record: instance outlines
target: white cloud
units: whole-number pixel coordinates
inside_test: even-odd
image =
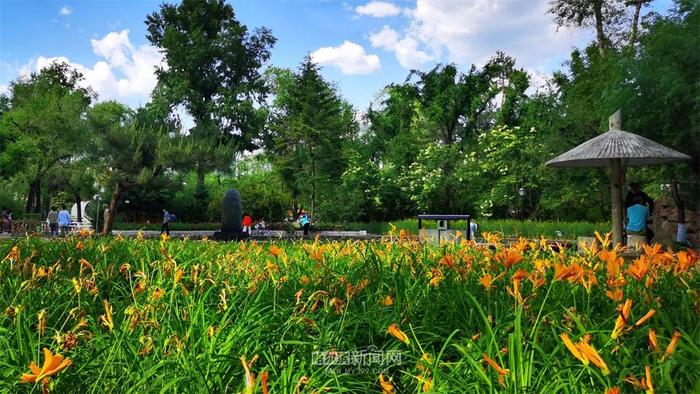
[[[9,85],[7,84],[0,84],[0,94],[4,94],[9,93]]]
[[[347,75],[360,74],[368,74],[377,71],[381,68],[379,57],[373,54],[367,54],[362,46],[349,41],[344,41],[340,46],[334,47],[322,47],[312,53],[311,57],[314,62],[320,65],[331,65],[339,68],[342,73]]]
[[[401,12],[401,8],[392,3],[381,1],[372,1],[362,6],[358,6],[355,8],[355,12],[360,15],[366,15],[378,18],[393,16],[398,16]]]
[[[418,41],[411,37],[406,37],[398,42],[395,49],[396,56],[401,66],[407,69],[414,69],[418,68],[425,63],[434,60],[434,57],[418,49],[419,44]]]
[[[20,73],[25,75],[30,71],[38,71],[57,61],[67,62],[82,73],[85,78],[84,84],[97,91],[99,100],[119,99],[125,101],[131,105],[136,105],[148,101],[151,93],[157,82],[155,67],[162,64],[162,55],[155,46],[143,45],[136,47],[130,42],[127,29],[120,32],[112,32],[100,39],[92,39],[91,44],[94,53],[104,59],[96,62],[92,67],[72,62],[67,57],[48,57],[40,56],[34,61],[24,67]]]
[[[567,53],[570,47],[574,44],[570,30],[562,29],[558,31],[551,17],[547,12],[550,0],[535,0],[527,2],[517,2],[506,0],[471,0],[464,2],[456,2],[448,0],[418,0],[410,29],[410,31],[438,53],[445,48],[449,61],[483,64],[499,49],[525,63],[534,67]]]
[[[385,25],[379,32],[373,33],[370,34],[369,39],[373,47],[381,48],[387,50],[394,50],[398,41],[399,34],[388,26]]]
[[[378,32],[370,34],[369,38],[372,46],[395,52],[396,57],[402,67],[409,69],[414,69],[419,67],[424,63],[433,60],[433,57],[425,52],[418,49],[420,44],[416,39],[411,36],[407,36],[399,41],[399,33],[387,26],[385,26]]]
[[[73,9],[67,5],[64,5],[59,11],[59,15],[66,16],[71,15],[73,11]]]
[[[399,29],[395,30],[386,26],[381,30],[368,36],[372,46],[394,52],[400,64],[405,68],[415,68],[430,61],[453,62],[466,68],[472,64],[483,65],[499,50],[517,59],[519,65],[534,69],[544,67],[550,69],[566,57],[572,47],[581,44],[588,36],[574,33],[572,29],[557,29],[547,11],[549,0],[516,1],[510,0],[416,0],[415,7],[401,10],[407,22]]]

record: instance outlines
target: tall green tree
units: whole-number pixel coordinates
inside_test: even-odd
[[[167,104],[172,108],[182,104],[196,124],[190,132],[190,138],[196,141],[193,146],[197,148],[191,160],[197,175],[201,194],[204,190],[204,175],[211,170],[228,168],[233,158],[232,152],[219,149],[228,148],[234,151],[252,150],[267,118],[265,107],[261,105],[264,101],[267,91],[259,70],[270,57],[270,50],[276,41],[269,30],[263,27],[252,32],[237,20],[232,6],[223,0],[185,0],[178,4],[163,4],[158,12],[147,16],[148,40],[162,50],[167,66],[157,68],[158,84],[154,92],[154,101]]]
[[[594,27],[596,32],[596,40],[597,46],[600,56],[605,56],[606,49],[610,47],[610,36],[613,28],[623,14],[624,8],[620,1],[616,0],[551,0],[548,12],[553,15],[556,23],[560,26],[589,27]]]
[[[347,166],[347,160],[343,152],[344,145],[355,137],[357,128],[352,107],[339,96],[334,86],[323,79],[319,72],[319,67],[307,56],[295,74],[284,71],[278,73],[275,95],[272,123],[269,129],[268,150],[294,198],[309,201],[312,217],[315,213],[320,186],[336,183]]]
[[[0,151],[0,162],[9,164],[6,168],[13,172],[22,172],[26,178],[28,189],[25,207],[25,211],[37,213],[41,211],[41,184],[48,171],[58,164],[66,162],[71,158],[80,155],[86,140],[84,116],[94,96],[91,90],[80,86],[84,77],[77,71],[65,63],[53,63],[48,67],[25,78],[21,77],[11,83],[9,104],[3,113],[0,122],[0,141],[4,146]]]
[[[126,190],[143,185],[159,175],[175,161],[191,152],[181,150],[180,137],[168,133],[166,129],[153,127],[149,124],[143,124],[137,121],[139,117],[133,111],[121,104],[113,101],[96,104],[88,113],[87,120],[94,139],[89,153],[95,164],[95,171],[100,183],[108,188],[110,195],[107,214],[104,222],[103,235],[111,232],[121,196]]]

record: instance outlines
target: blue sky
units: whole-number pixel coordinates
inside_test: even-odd
[[[360,111],[365,110],[386,84],[403,81],[411,68],[428,70],[438,62],[453,62],[465,70],[472,64],[482,65],[499,49],[515,57],[519,65],[529,71],[535,83],[541,82],[546,75],[559,68],[574,46],[582,46],[592,38],[591,31],[556,28],[545,11],[549,0],[395,0],[391,1],[251,0],[231,0],[238,19],[249,27],[268,26],[278,39],[270,65],[295,68],[307,53],[323,66],[324,77],[337,83],[344,96]],[[113,99],[135,106],[146,102],[156,81],[151,69],[161,61],[157,49],[150,46],[145,36],[145,16],[158,10],[161,1],[121,0],[65,1],[0,0],[0,91],[6,90],[9,83],[23,73],[37,70],[57,58],[68,61],[81,71],[102,100]],[[662,11],[669,7],[670,0],[657,0],[653,7]]]

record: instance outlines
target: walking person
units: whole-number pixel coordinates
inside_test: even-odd
[[[253,222],[253,221],[252,217],[248,214],[247,214],[243,217],[242,224],[243,228],[243,232],[245,232],[249,235],[251,235],[251,229]]]
[[[70,215],[65,206],[62,206],[62,210],[58,212],[58,224],[62,236],[67,236],[70,230],[71,220]]]
[[[169,230],[170,216],[169,212],[165,209],[163,209],[163,217],[161,230],[160,234],[162,235],[164,232],[168,237],[169,235]]]
[[[55,206],[52,206],[50,210],[47,215],[47,220],[49,224],[50,233],[51,237],[54,237],[58,235],[58,218],[59,212],[57,211]]]

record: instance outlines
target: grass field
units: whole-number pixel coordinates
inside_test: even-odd
[[[700,283],[698,256],[687,251],[673,253],[651,247],[635,262],[624,262],[615,251],[591,251],[584,255],[552,252],[544,243],[520,243],[492,250],[471,245],[422,246],[404,233],[381,242],[277,243],[219,243],[204,241],[75,237],[63,240],[24,239],[0,243],[0,392],[102,393],[107,392],[244,393],[361,393],[474,392],[555,393],[651,392],[668,393],[700,392]]]

